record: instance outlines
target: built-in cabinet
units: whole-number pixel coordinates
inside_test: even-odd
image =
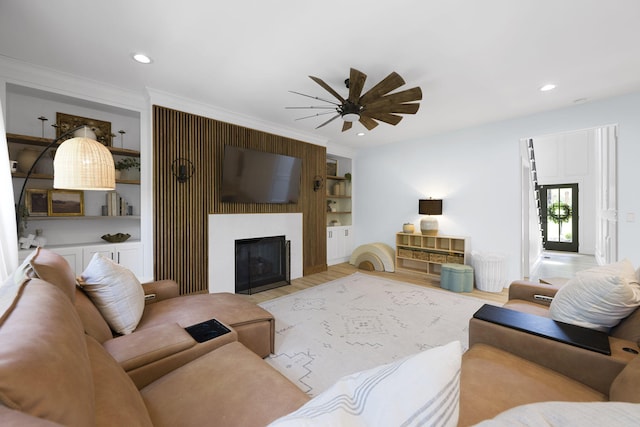
[[[348,261],[353,250],[352,226],[335,226],[327,228],[327,264],[332,265]]]
[[[326,193],[327,227],[327,265],[332,265],[348,261],[353,250],[352,205],[352,159],[340,156],[327,155]]]
[[[441,273],[441,266],[446,263],[467,264],[469,258],[470,244],[470,239],[466,237],[439,235],[432,236],[419,234],[401,233],[396,233],[396,270],[423,274],[433,277],[439,277]]]
[[[104,243],[89,245],[80,245],[76,246],[72,245],[48,246],[45,248],[59,254],[66,259],[77,276],[79,276],[86,268],[95,253],[99,253],[132,271],[139,278],[143,278],[143,246],[141,242],[135,241],[134,242],[112,243]],[[20,263],[35,249],[19,250]]]

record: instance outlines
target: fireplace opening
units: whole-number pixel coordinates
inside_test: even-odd
[[[251,294],[290,284],[290,241],[285,239],[285,235],[235,240],[235,292],[241,294]]]

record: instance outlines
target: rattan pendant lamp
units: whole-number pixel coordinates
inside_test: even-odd
[[[65,138],[73,134],[74,137],[63,142],[57,148],[54,160],[54,178],[53,187],[57,189],[106,191],[115,189],[115,167],[112,154],[106,147],[95,140],[95,134],[85,126],[81,126],[65,133],[55,139],[42,151],[29,170],[25,178],[16,207],[16,222],[18,233],[22,232],[20,227],[24,206],[24,195],[27,184],[37,164],[49,149]]]

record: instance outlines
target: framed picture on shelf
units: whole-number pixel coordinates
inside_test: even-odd
[[[337,176],[338,162],[336,159],[333,159],[327,158],[326,162],[327,166],[327,176]]]
[[[30,216],[48,216],[48,189],[26,189],[26,204],[27,214]]]
[[[48,216],[84,216],[84,207],[83,192],[75,190],[48,190]]]
[[[56,131],[56,137],[59,137],[66,132],[83,125],[87,126],[95,133],[97,141],[106,146],[112,146],[111,123],[95,119],[71,115],[58,112],[56,114],[56,122],[57,126]],[[71,139],[73,136],[69,136]]]

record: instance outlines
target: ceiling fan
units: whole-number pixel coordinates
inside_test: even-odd
[[[397,125],[403,118],[399,114],[415,114],[419,108],[419,103],[415,102],[422,99],[422,92],[420,88],[416,87],[398,92],[390,93],[406,83],[399,74],[393,72],[363,94],[362,93],[367,75],[351,67],[349,78],[345,80],[345,85],[350,90],[346,99],[337,92],[321,79],[313,76],[308,76],[314,81],[334,96],[339,102],[308,95],[293,91],[289,92],[332,104],[328,106],[285,107],[289,109],[329,109],[330,111],[299,118],[298,120],[329,114],[338,113],[315,128],[317,129],[326,125],[339,117],[344,121],[342,128],[343,132],[350,129],[354,121],[358,121],[370,131],[377,126],[379,121],[393,125]]]

